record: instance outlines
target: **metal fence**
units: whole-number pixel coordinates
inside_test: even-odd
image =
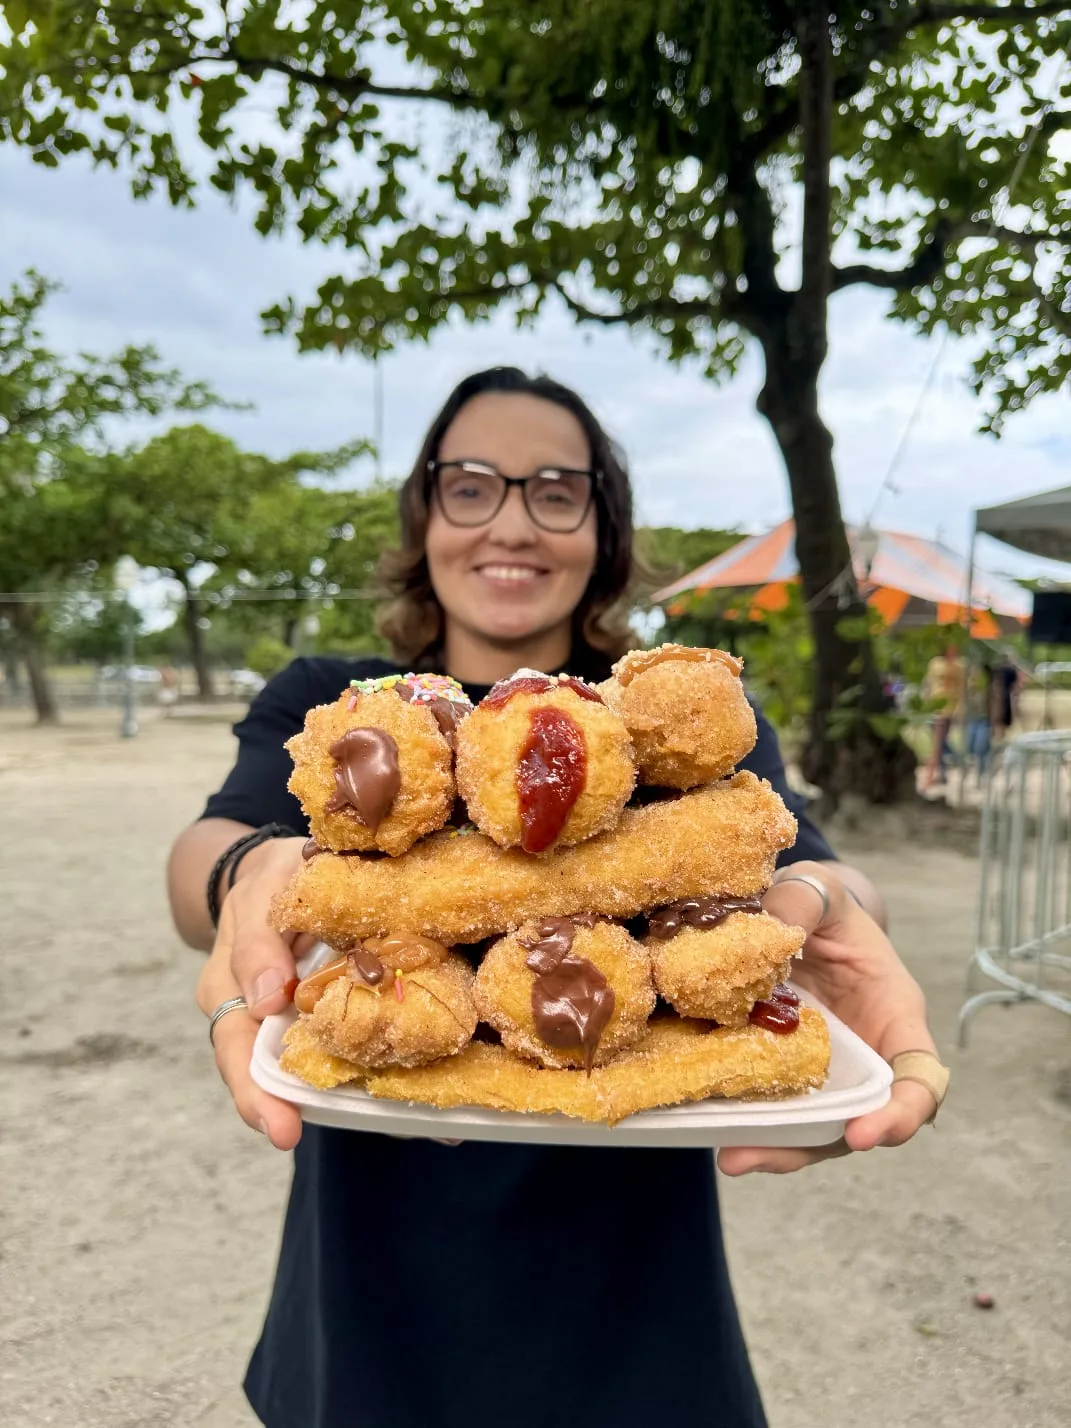
[[[87,667],[48,669],[48,682],[53,699],[60,710],[120,708],[125,704],[127,683],[125,668],[120,666]],[[212,673],[215,698],[231,701],[249,701],[265,681],[250,670],[217,668]],[[135,704],[149,708],[168,702],[161,698],[162,679],[159,670],[149,666],[133,666],[131,670],[131,684]],[[33,710],[33,697],[28,681],[23,675],[16,683],[0,676],[0,710]],[[197,699],[197,684],[192,670],[185,668],[178,671],[177,698],[185,701]]]
[[[982,816],[980,881],[976,940],[968,981],[968,996],[960,1012],[960,1044],[964,1045],[975,1013],[985,1005],[1034,1000],[1071,1015],[1071,730],[1030,733],[1010,741],[994,758],[986,785]]]

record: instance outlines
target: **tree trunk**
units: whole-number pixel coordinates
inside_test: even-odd
[[[179,570],[176,574],[184,589],[184,619],[190,656],[196,677],[199,697],[209,701],[216,696],[205,648],[203,632],[200,624],[201,612],[196,593],[189,580],[187,572]]]
[[[300,629],[302,616],[299,612],[302,607],[296,603],[287,607],[287,612],[283,619],[282,628],[282,641],[289,648],[297,653],[297,647],[300,634]]]
[[[12,602],[2,607],[11,623],[15,638],[16,649],[26,669],[36,712],[37,724],[51,725],[59,723],[59,714],[53,691],[45,669],[37,636],[35,615],[31,606],[20,602]]]
[[[11,693],[17,695],[21,687],[21,669],[18,654],[13,646],[4,648],[3,657],[5,688]]]
[[[815,647],[814,693],[809,740],[801,768],[808,781],[818,786],[834,806],[845,793],[856,793],[875,803],[894,802],[914,791],[915,758],[899,736],[888,737],[871,721],[889,708],[866,632],[867,608],[855,581],[841,510],[832,453],[832,439],[818,412],[817,372],[785,359],[783,344],[767,354],[766,380],[757,405],[771,425],[788,473],[796,526],[796,547],[804,599],[809,612]]]
[[[797,292],[785,292],[777,281],[772,208],[756,174],[738,175],[746,262],[748,326],[762,344],[766,378],[756,406],[770,423],[787,468],[796,526],[796,546],[802,589],[813,631],[815,662],[810,736],[801,766],[805,777],[822,790],[828,807],[835,807],[846,793],[875,802],[894,802],[913,789],[914,756],[896,733],[892,738],[877,717],[888,710],[867,631],[867,609],[856,584],[840,506],[830,434],[819,414],[818,379],[827,354],[831,265],[830,190],[832,83],[828,4],[813,0],[799,8],[797,24],[803,203],[801,283]]]

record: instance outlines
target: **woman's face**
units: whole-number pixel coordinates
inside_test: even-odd
[[[568,627],[593,572],[597,553],[597,516],[593,501],[578,531],[567,534],[544,531],[530,519],[519,487],[511,487],[502,507],[491,521],[480,527],[457,527],[445,520],[436,497],[431,497],[425,547],[431,582],[449,624],[497,646],[521,643]],[[546,466],[590,470],[591,454],[585,430],[570,412],[550,401],[525,394],[485,393],[466,403],[445,432],[437,455],[440,461],[473,460],[493,465],[505,476],[524,477]]]

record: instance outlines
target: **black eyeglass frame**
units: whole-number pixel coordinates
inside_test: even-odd
[[[526,512],[536,526],[552,534],[571,534],[579,530],[590,510],[601,482],[601,473],[598,469],[555,466],[542,467],[526,476],[518,478],[506,476],[489,462],[468,458],[457,458],[449,461],[429,460],[426,467],[428,486],[438,499],[439,507],[445,520],[456,528],[475,529],[492,522],[502,509],[509,495],[511,487],[520,486]],[[442,469],[451,467],[474,468],[477,473],[496,476],[503,484],[501,499],[491,513],[477,522],[460,522],[450,517],[443,502],[437,479]],[[583,476],[589,479],[589,494],[575,525],[568,528],[546,526],[533,511],[528,497],[529,483],[551,471],[567,476]]]

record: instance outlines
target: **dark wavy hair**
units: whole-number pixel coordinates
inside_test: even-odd
[[[530,376],[516,367],[498,367],[471,374],[453,390],[431,425],[412,470],[399,491],[401,546],[380,558],[379,576],[390,598],[377,621],[379,631],[390,644],[396,660],[411,667],[431,666],[442,648],[444,614],[432,588],[425,549],[430,493],[429,464],[437,459],[442,438],[455,417],[470,400],[487,393],[525,394],[553,403],[572,413],[587,434],[592,468],[596,471],[597,553],[594,571],[573,616],[573,662],[579,667],[593,656],[616,660],[636,643],[627,621],[627,595],[634,573],[632,493],[624,455],[613,443],[583,400],[572,390],[546,376]]]

